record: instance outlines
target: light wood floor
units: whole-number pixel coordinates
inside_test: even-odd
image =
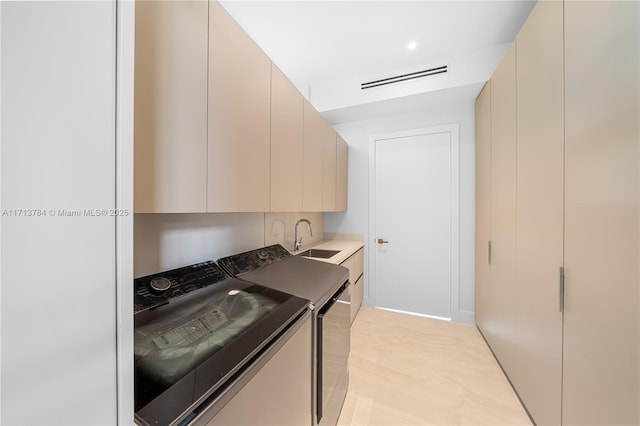
[[[352,332],[349,388],[338,425],[532,425],[507,380],[475,326],[468,324],[455,323],[362,307],[352,326]]]

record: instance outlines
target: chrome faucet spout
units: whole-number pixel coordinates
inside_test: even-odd
[[[307,223],[310,235],[311,236],[313,236],[313,233],[311,223],[308,219],[303,218],[299,220],[296,223],[294,231],[294,252],[297,252],[302,245],[302,238],[301,236],[298,240],[298,225],[301,223]]]

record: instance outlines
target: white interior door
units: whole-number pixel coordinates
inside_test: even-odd
[[[450,319],[458,314],[452,315],[452,292],[457,296],[457,175],[456,165],[457,161],[457,132],[423,130],[375,140],[374,227],[372,244],[375,254],[375,304],[379,307]],[[451,290],[454,280],[456,292]]]

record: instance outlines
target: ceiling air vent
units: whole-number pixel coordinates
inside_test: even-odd
[[[382,79],[364,83],[361,83],[361,88],[362,90],[371,88],[376,87],[398,83],[403,81],[412,80],[429,76],[431,76],[447,72],[447,66],[445,65],[443,66],[437,67],[429,69]]]

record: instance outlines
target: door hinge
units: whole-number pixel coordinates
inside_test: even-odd
[[[490,239],[488,242],[488,265],[491,265],[492,259],[492,243]]]
[[[564,312],[565,294],[565,277],[564,268],[562,265],[559,269],[559,312]]]

